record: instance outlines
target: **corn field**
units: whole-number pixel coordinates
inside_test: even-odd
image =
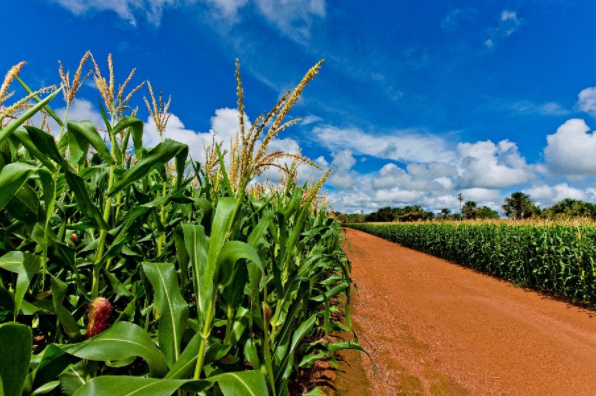
[[[334,362],[334,352],[346,348],[361,349],[357,342],[329,343],[326,333],[349,329],[350,266],[342,250],[338,223],[328,217],[318,193],[328,173],[319,181],[299,185],[296,176],[297,165],[311,162],[299,155],[269,151],[268,144],[280,132],[297,121],[283,121],[309,81],[318,73],[320,63],[311,69],[297,87],[250,125],[244,125],[243,93],[237,64],[239,129],[228,150],[222,150],[220,141],[207,148],[204,164],[191,160],[188,145],[167,138],[166,127],[170,102],[154,96],[151,84],[146,102],[163,140],[153,148],[142,147],[144,124],[126,102],[143,84],[126,95],[122,92],[134,73],[116,91],[111,56],[108,77],[103,77],[94,59],[93,78],[104,102],[101,109],[105,125],[97,126],[88,121],[68,121],[50,108],[52,100],[62,92],[68,105],[86,78],[81,70],[90,54],[84,56],[73,81],[61,66],[62,87],[33,92],[17,75],[22,64],[10,70],[0,91],[0,105],[7,96],[9,84],[17,81],[30,94],[11,106],[0,106],[0,310],[0,394],[5,395],[190,395],[286,395],[297,392],[293,384],[299,371],[326,357]],[[263,172],[274,165],[282,170],[283,184],[275,184],[258,178]],[[38,128],[32,124],[33,115],[44,116]],[[345,311],[347,326],[334,319]],[[50,130],[48,120],[57,123],[59,130]]]
[[[534,288],[579,302],[596,305],[596,227],[581,225],[556,225],[542,226],[522,224],[518,225],[512,222],[460,223],[455,222],[445,223],[436,223],[415,224],[351,224],[345,225],[403,245],[510,281],[522,285]]]

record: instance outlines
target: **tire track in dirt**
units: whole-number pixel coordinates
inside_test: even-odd
[[[518,288],[508,283],[435,257],[418,252],[353,229],[347,229],[346,252],[352,263],[353,278],[359,292],[354,294],[352,316],[361,343],[370,353],[376,365],[377,373],[373,375],[371,365],[366,358],[360,357],[361,367],[341,370],[336,381],[339,385],[355,381],[353,377],[364,371],[367,379],[355,382],[368,384],[372,395],[575,395],[596,395],[596,313],[536,292]],[[362,392],[348,386],[342,394],[341,385],[339,394],[356,395]]]

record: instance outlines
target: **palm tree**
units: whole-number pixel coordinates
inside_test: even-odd
[[[511,217],[515,219],[522,219],[530,217],[538,209],[531,199],[529,195],[522,192],[515,192],[505,199],[505,203],[502,207],[506,216]]]
[[[476,218],[478,209],[477,204],[475,201],[466,201],[463,206],[462,209],[463,214],[465,215],[466,219],[474,219]]]

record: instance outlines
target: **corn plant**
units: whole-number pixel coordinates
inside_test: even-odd
[[[344,348],[361,349],[358,343],[330,343],[324,335],[332,331],[349,330],[350,266],[340,246],[339,226],[320,205],[319,191],[329,172],[316,183],[299,185],[296,178],[297,165],[310,162],[303,156],[269,151],[269,143],[283,130],[298,121],[283,121],[309,81],[318,73],[321,63],[312,68],[293,92],[288,92],[272,110],[245,127],[242,85],[237,63],[239,131],[229,150],[222,150],[220,141],[207,148],[207,159],[203,164],[190,159],[188,145],[166,138],[169,101],[157,100],[149,83],[150,100],[145,100],[160,133],[161,142],[152,148],[142,147],[144,123],[127,112],[129,99],[142,85],[124,94],[135,70],[116,91],[111,56],[108,60],[110,75],[105,79],[91,54],[85,55],[72,82],[61,65],[62,86],[41,99],[46,90],[33,92],[17,75],[22,65],[12,68],[0,90],[0,106],[12,81],[19,81],[28,94],[18,107],[0,107],[0,234],[0,347],[5,351],[0,363],[0,390],[6,395],[64,394],[69,395],[187,395],[289,395],[289,385],[299,369],[304,369]],[[89,57],[94,63],[93,78],[102,96],[103,133],[89,121],[69,121],[52,110],[49,103],[62,91],[68,106],[84,80],[83,66]],[[275,185],[255,179],[272,165],[282,170],[284,185]],[[341,294],[348,326],[333,320]],[[41,128],[33,126],[30,118],[40,111],[44,115]],[[60,130],[48,134],[46,118],[56,122]],[[292,165],[280,163],[279,159],[291,159]]]
[[[546,226],[522,224],[508,222],[464,223],[438,223],[408,224],[349,224],[348,226],[421,251],[494,275],[519,284],[534,288],[576,301],[596,306],[596,227],[592,224],[569,225],[552,223]]]

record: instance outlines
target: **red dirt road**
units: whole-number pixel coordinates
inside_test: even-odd
[[[359,290],[353,301],[353,319],[361,343],[370,353],[377,367],[376,378],[372,372],[371,365],[365,357],[360,358],[367,379],[355,380],[362,368],[347,369],[339,375],[338,384],[353,382],[347,393],[338,388],[340,394],[363,394],[366,386],[372,395],[574,395],[596,395],[596,312],[580,308],[535,292],[516,287],[500,280],[352,229],[347,229],[346,253],[352,262],[353,278]],[[352,367],[357,362],[345,362]]]

